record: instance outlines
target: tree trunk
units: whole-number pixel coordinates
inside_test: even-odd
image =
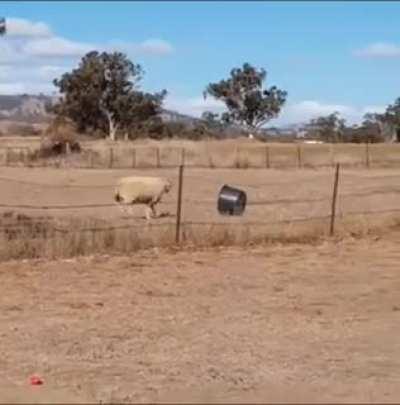
[[[113,114],[109,111],[106,110],[105,113],[107,117],[109,124],[109,138],[111,141],[115,141],[116,139],[116,133],[118,126],[115,122],[113,118]]]
[[[384,135],[384,125],[381,121],[377,121],[377,123],[379,130],[379,135],[384,137],[385,133]]]
[[[114,122],[113,119],[110,119],[109,122],[109,134],[110,140],[115,141],[116,139],[116,134],[117,126]]]

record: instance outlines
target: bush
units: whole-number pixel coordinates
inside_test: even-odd
[[[49,157],[67,153],[69,148],[70,152],[81,153],[81,148],[77,138],[77,135],[75,127],[71,122],[63,118],[57,117],[46,130],[43,138],[42,139],[40,149],[37,157]]]
[[[385,141],[384,137],[378,133],[376,132],[369,131],[365,131],[361,128],[362,129],[357,129],[352,131],[345,137],[344,142],[357,143],[381,143]]]

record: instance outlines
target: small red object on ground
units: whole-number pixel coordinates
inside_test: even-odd
[[[33,385],[41,385],[43,384],[43,380],[40,377],[36,376],[31,376],[30,379],[30,384]]]

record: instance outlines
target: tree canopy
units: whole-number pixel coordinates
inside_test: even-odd
[[[79,131],[83,132],[89,129],[106,131],[109,135],[110,139],[115,140],[117,130],[126,131],[140,122],[145,121],[159,113],[166,91],[154,94],[141,92],[138,88],[144,72],[141,66],[130,61],[125,54],[118,52],[111,53],[92,51],[85,55],[80,62],[77,68],[62,75],[61,79],[55,79],[54,84],[62,95],[61,101],[55,106],[54,111],[59,115],[63,115],[73,120],[76,124]]]
[[[215,83],[210,83],[204,92],[204,97],[211,96],[224,102],[227,108],[227,112],[222,115],[222,121],[229,123],[234,123],[242,126],[251,131],[256,131],[273,118],[277,117],[286,100],[287,92],[279,89],[275,85],[265,90],[262,83],[266,80],[267,72],[263,69],[257,69],[246,62],[241,68],[235,68],[231,70],[229,78]]]
[[[311,120],[307,126],[310,133],[314,136],[326,142],[340,142],[344,140],[345,119],[340,118],[339,112],[335,112],[326,116],[322,116]]]

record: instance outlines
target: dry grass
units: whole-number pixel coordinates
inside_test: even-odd
[[[53,259],[100,254],[128,254],[149,248],[169,248],[175,246],[175,223],[159,225],[128,226],[114,227],[102,220],[75,218],[61,220],[48,217],[32,218],[25,215],[3,215],[9,220],[6,225],[3,220],[0,236],[0,261],[40,258]],[[201,225],[183,224],[182,228],[180,249],[193,249],[226,246],[247,246],[271,244],[314,244],[328,238],[329,221],[311,220],[303,223],[278,224],[271,226],[254,227],[246,224],[219,224]],[[334,237],[339,240],[350,236],[360,238],[373,233],[377,234],[400,226],[399,218],[388,215],[384,219],[369,218],[361,215],[353,218],[346,218],[338,222]]]
[[[109,142],[105,140],[87,141],[81,140],[82,149],[88,151],[70,164],[75,167],[98,168],[126,168],[171,167],[178,166],[182,160],[182,149],[185,148],[185,165],[190,166],[216,168],[274,168],[278,169],[299,167],[314,168],[332,166],[338,163],[348,167],[367,167],[367,149],[365,144],[305,144],[283,143],[265,143],[245,139],[227,140],[192,141],[186,140],[169,140],[157,141],[149,140]],[[400,144],[374,144],[369,146],[369,157],[370,167],[398,167],[400,163]],[[11,148],[26,147],[33,151],[39,147],[40,139],[28,138],[0,138],[0,153],[3,157],[0,162],[5,162],[4,155],[6,147]]]
[[[171,244],[174,239],[171,225],[155,231],[152,226],[142,228],[114,228],[100,220],[93,219],[85,220],[78,218],[73,218],[61,221],[53,219],[40,223],[32,217],[29,221],[21,222],[16,220],[14,224],[3,225],[0,237],[0,260],[39,258],[52,259],[87,255],[100,252],[111,254],[127,254],[145,248],[156,246],[165,246]]]

